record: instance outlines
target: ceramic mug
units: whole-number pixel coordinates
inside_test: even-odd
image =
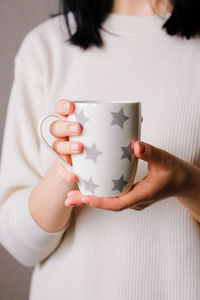
[[[72,101],[75,106],[74,113],[64,117],[54,112],[44,115],[40,120],[38,124],[38,133],[41,140],[45,146],[55,158],[59,160],[69,171],[78,176],[79,179],[77,183],[80,191],[85,195],[93,195],[103,197],[111,197],[120,196],[128,192],[132,187],[136,172],[138,163],[138,159],[134,156],[134,152],[130,145],[133,140],[140,140],[142,119],[141,112],[141,102],[125,101]],[[79,123],[82,127],[82,131],[81,135],[68,137],[70,141],[80,141],[83,145],[83,149],[81,153],[76,154],[72,154],[72,166],[65,161],[49,144],[43,134],[43,122],[50,117],[54,117],[60,120],[75,121]]]

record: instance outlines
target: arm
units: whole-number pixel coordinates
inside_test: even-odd
[[[191,214],[196,220],[196,221],[200,223],[200,168],[196,167],[197,166],[192,165],[190,169],[190,173],[188,177],[190,180],[190,187],[187,192],[186,190],[181,196],[177,196],[177,200],[178,200],[188,209]]]
[[[196,220],[196,221],[200,222],[200,168],[185,161],[173,155],[166,151],[143,142],[135,141],[132,144],[135,156],[147,162],[148,164],[148,174],[140,181],[134,184],[129,192],[119,197],[96,197],[92,195],[82,195],[79,190],[73,190],[68,193],[65,203],[66,206],[81,205],[89,205],[93,207],[116,211],[120,211],[124,209],[129,208],[136,210],[141,210],[159,201],[169,197],[174,197],[182,202]]]
[[[2,150],[0,176],[0,242],[17,261],[26,266],[33,266],[45,258],[54,251],[59,244],[63,235],[70,223],[71,208],[65,208],[63,202],[66,196],[67,191],[71,189],[71,184],[66,182],[60,177],[56,171],[56,163],[48,170],[47,174],[43,174],[40,162],[39,151],[39,141],[36,130],[37,123],[42,114],[45,104],[45,96],[44,94],[47,68],[46,61],[46,54],[36,33],[32,32],[25,38],[15,59],[14,78],[9,101],[6,120]],[[36,205],[42,200],[40,196],[43,189],[43,204],[43,214],[38,213]],[[51,185],[51,194],[47,194],[47,186]],[[54,210],[54,217],[49,212]],[[59,188],[59,194],[55,193]],[[29,204],[31,204],[32,210],[30,210]]]
[[[29,204],[30,210],[33,217],[40,226],[45,230],[49,232],[55,232],[61,230],[68,222],[71,211],[70,209],[65,209],[64,202],[67,193],[71,190],[74,185],[78,188],[76,184],[78,177],[72,173],[69,172],[57,159],[40,182],[34,189],[31,194]],[[53,142],[52,147],[60,156],[64,156],[64,158],[70,165],[72,164],[71,155],[80,153],[83,149],[83,145],[78,141],[70,141],[68,136],[76,136],[81,134],[82,129],[79,123],[62,120],[52,122],[49,129],[50,129],[51,134],[57,139]],[[55,108],[56,113],[65,116],[73,113],[75,109],[73,102],[63,99],[56,103]]]

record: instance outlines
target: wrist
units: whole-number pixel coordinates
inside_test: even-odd
[[[183,189],[180,196],[183,197],[188,198],[186,197],[192,198],[190,197],[196,198],[200,198],[200,168],[197,167],[191,164],[188,164],[188,167],[187,167],[185,184],[183,185]]]
[[[51,232],[55,232],[60,230],[65,227],[71,213],[71,209],[69,209],[64,206],[64,202],[67,196],[68,191],[71,189],[71,185],[66,183],[60,176],[58,172],[58,166],[56,160],[37,186],[33,190],[30,197],[29,202],[30,211],[32,216],[35,221],[40,227],[46,231]]]
[[[200,181],[200,168],[197,167],[190,164],[187,179],[187,188],[179,195],[177,195],[177,200],[178,200],[185,206],[196,221],[200,223],[200,189],[199,185]]]

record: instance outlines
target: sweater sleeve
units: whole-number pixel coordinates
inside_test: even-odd
[[[2,147],[0,173],[0,242],[9,253],[20,263],[25,266],[33,266],[40,262],[53,252],[60,242],[63,234],[70,224],[71,217],[65,227],[60,231],[53,233],[47,232],[40,227],[31,216],[28,203],[30,194],[32,190],[39,182],[43,176],[40,162],[39,151],[40,142],[37,133],[37,122],[42,115],[45,104],[45,87],[47,68],[46,52],[42,42],[38,31],[32,30],[24,39],[14,60],[14,78],[10,93],[7,111]]]

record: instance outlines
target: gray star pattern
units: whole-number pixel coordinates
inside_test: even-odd
[[[91,176],[90,179],[88,181],[84,180],[83,180],[85,184],[85,189],[91,192],[92,193],[94,193],[94,189],[98,187],[100,185],[97,185],[93,182]]]
[[[130,118],[128,117],[125,115],[124,116],[123,109],[122,107],[119,111],[120,112],[115,113],[117,112],[111,112],[113,119],[111,124],[109,125],[119,125],[121,129],[122,128],[123,129],[124,122]]]
[[[119,178],[121,179],[116,180],[112,180],[114,184],[112,191],[113,190],[119,190],[121,193],[123,189],[123,187],[129,182],[125,181],[124,182],[124,177],[123,175]]]
[[[120,158],[122,159],[127,158],[130,162],[132,157],[133,151],[133,150],[131,146],[131,141],[128,146],[129,147],[119,147],[122,149],[123,153],[122,157]]]
[[[81,124],[82,128],[85,126],[83,124],[89,120],[91,120],[85,116],[83,112],[83,111],[82,109],[80,113],[75,113],[76,115],[76,121]]]
[[[84,149],[85,148],[87,153],[86,154],[86,159],[92,159],[96,164],[97,157],[103,153],[104,152],[99,151],[96,147],[96,143],[95,143],[90,147],[86,147],[85,145]]]

